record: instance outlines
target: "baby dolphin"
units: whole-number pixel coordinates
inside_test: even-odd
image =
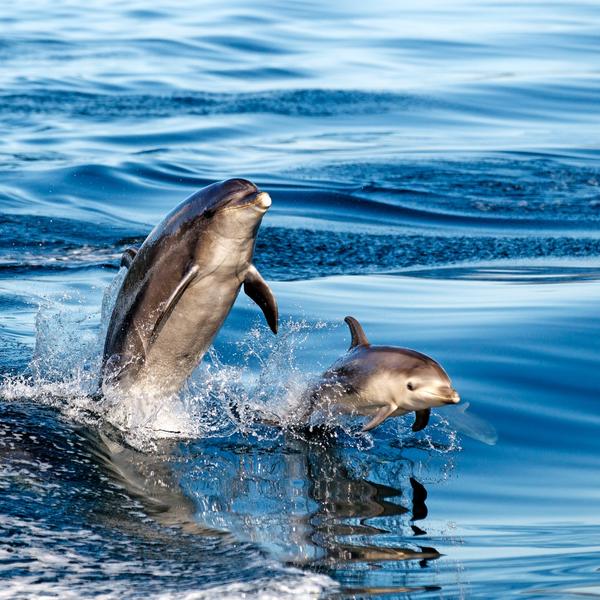
[[[269,194],[258,190],[254,184],[244,179],[231,179],[207,186],[191,196],[169,213],[151,232],[139,249],[131,248],[125,251],[121,262],[128,270],[117,297],[108,328],[104,347],[102,381],[103,392],[116,389],[120,393],[129,393],[170,395],[178,392],[206,352],[231,309],[242,285],[246,294],[260,306],[272,331],[276,334],[278,325],[278,310],[274,295],[252,262],[257,233],[263,217],[271,204]]]
[[[433,359],[416,351],[392,346],[375,346],[370,344],[361,325],[355,318],[348,316],[344,319],[350,329],[352,339],[349,351],[326,371],[316,385],[309,392],[310,412],[317,410],[344,412],[372,417],[363,428],[364,432],[373,429],[389,417],[400,416],[415,410],[416,419],[412,427],[412,431],[421,431],[428,423],[432,407],[458,403],[460,399],[444,369]]]

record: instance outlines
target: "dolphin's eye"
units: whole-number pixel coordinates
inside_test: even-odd
[[[415,389],[415,387],[413,383],[412,382],[408,382],[407,385],[407,389],[411,391],[414,391]]]

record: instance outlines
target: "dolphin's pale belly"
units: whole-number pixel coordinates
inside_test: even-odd
[[[119,392],[126,393],[163,396],[177,393],[205,354],[232,307],[239,292],[242,281],[239,274],[228,269],[218,270],[194,283],[186,290],[156,337],[148,342],[144,359],[141,368],[126,369],[119,377]]]
[[[154,380],[159,377],[159,387],[165,393],[177,391],[192,372],[208,349],[214,338],[230,311],[240,290],[241,282],[232,273],[221,277],[217,275],[204,278],[184,293],[155,342],[149,350],[141,376],[148,372]]]
[[[375,376],[370,380],[364,381],[362,385],[356,387],[348,384],[344,376],[338,379],[332,378],[322,382],[312,392],[314,401],[313,408],[344,413],[366,416],[372,416],[383,406],[389,406],[395,411],[394,416],[402,415],[414,409],[405,402],[403,398],[394,393],[394,387],[385,376]]]

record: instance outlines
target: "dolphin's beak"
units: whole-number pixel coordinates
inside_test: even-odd
[[[443,404],[456,404],[460,402],[460,397],[458,393],[452,387],[448,386],[442,386],[436,390],[436,393],[429,393],[429,397]]]
[[[256,196],[254,203],[257,206],[266,210],[270,207],[272,202],[271,198],[268,193],[264,192],[259,192]]]
[[[456,404],[460,402],[460,397],[456,390],[452,389],[450,394],[444,402],[446,404]]]

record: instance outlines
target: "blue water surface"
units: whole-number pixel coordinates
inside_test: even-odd
[[[500,2],[489,0],[394,2],[166,2],[41,0],[0,6],[0,458],[0,598],[559,598],[600,597],[600,417],[598,388],[600,320],[600,7],[595,1]],[[254,260],[279,299],[281,334],[273,339],[254,304],[241,296],[184,397],[199,426],[191,439],[156,441],[142,434],[117,450],[99,435],[104,423],[93,399],[106,313],[117,287],[122,249],[142,241],[155,223],[186,196],[210,182],[234,176],[251,178],[274,199],[259,234]],[[391,420],[369,434],[361,434],[358,420],[327,436],[292,436],[242,418],[256,405],[276,408],[341,355],[350,343],[343,317],[359,317],[372,343],[408,346],[431,355],[444,365],[478,425],[446,410],[435,411],[429,428],[414,435],[410,417]]]

